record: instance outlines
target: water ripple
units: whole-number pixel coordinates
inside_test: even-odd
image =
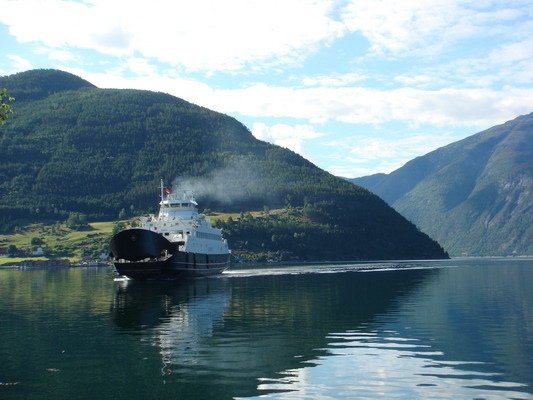
[[[318,357],[313,367],[305,367],[284,371],[281,377],[274,379],[260,379],[258,389],[266,393],[260,398],[277,399],[341,399],[364,398],[440,398],[469,399],[473,398],[496,399],[506,398],[521,399],[533,399],[532,395],[527,392],[528,386],[524,384],[505,380],[500,373],[475,370],[486,363],[455,360],[438,360],[444,353],[432,349],[431,345],[409,337],[392,337],[390,332],[363,332],[351,331],[331,333],[328,337],[327,355]]]

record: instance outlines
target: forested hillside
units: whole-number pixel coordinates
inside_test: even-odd
[[[366,187],[383,198],[397,210],[435,238],[453,255],[533,255],[533,112],[486,130],[412,160],[399,169],[387,175],[383,174],[354,179],[354,183]]]
[[[211,210],[242,211],[284,207],[292,211],[293,225],[282,227],[270,218],[257,219],[259,226],[245,234],[260,237],[262,249],[283,249],[283,235],[291,235],[306,244],[289,251],[301,259],[310,256],[308,250],[330,245],[323,257],[338,259],[440,257],[445,255],[439,245],[367,190],[332,176],[293,152],[255,139],[247,128],[234,119],[166,94],[146,91],[100,89],[73,75],[51,70],[34,70],[0,79],[0,87],[6,87],[15,99],[13,115],[0,129],[0,228],[5,231],[28,222],[66,219],[71,212],[83,213],[90,220],[106,220],[153,211],[157,208],[157,188],[160,179],[195,191],[200,205]],[[228,240],[238,236],[239,228],[227,226]],[[320,251],[313,251],[313,258],[320,258]],[[239,222],[243,227],[252,225],[244,220]]]

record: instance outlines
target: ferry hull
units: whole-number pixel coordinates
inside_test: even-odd
[[[111,239],[109,245],[111,255],[117,260],[121,259],[132,262],[135,262],[148,259],[156,259],[168,254],[173,254],[178,249],[175,245],[162,236],[149,230],[136,228],[124,230],[114,235]]]
[[[142,229],[128,229],[116,234],[110,241],[110,250],[114,260],[114,266],[117,274],[134,279],[169,278],[184,278],[208,276],[220,274],[230,266],[230,254],[204,254],[178,251],[177,246],[157,233]]]
[[[172,274],[177,274],[183,277],[196,277],[216,275],[221,273],[230,266],[230,254],[205,254],[182,252],[177,252],[168,260],[167,271]]]
[[[119,274],[134,279],[143,279],[166,278],[170,279],[183,278],[190,278],[211,276],[220,274],[230,266],[230,254],[211,255],[192,253],[177,252],[167,259],[158,261],[136,261],[138,262],[118,261],[114,261],[115,271]]]
[[[162,275],[165,269],[166,265],[166,261],[155,261],[153,262],[114,262],[115,271],[116,271],[118,275],[126,276],[133,279],[147,279],[156,278]]]

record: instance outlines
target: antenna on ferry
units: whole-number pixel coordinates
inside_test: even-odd
[[[161,195],[160,193],[161,201],[165,200],[164,199],[164,188],[163,179],[161,179],[160,184],[160,189]]]

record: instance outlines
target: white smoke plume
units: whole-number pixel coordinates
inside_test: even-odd
[[[198,177],[176,177],[173,182],[172,189],[175,192],[192,192],[197,199],[208,199],[224,205],[231,205],[235,203],[242,203],[246,201],[263,197],[274,197],[274,194],[269,194],[265,186],[265,180],[258,171],[254,170],[254,165],[250,160],[239,158],[241,159],[234,160],[228,165],[222,169],[212,171],[209,175]],[[267,199],[265,198],[265,204],[267,204]]]

